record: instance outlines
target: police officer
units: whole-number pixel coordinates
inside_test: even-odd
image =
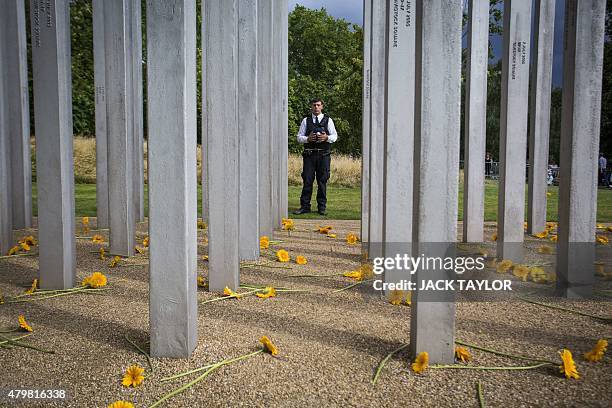
[[[324,104],[321,99],[317,98],[311,101],[311,114],[304,118],[301,123],[297,138],[297,142],[304,145],[303,156],[303,170],[302,174],[303,186],[300,202],[300,208],[293,214],[302,214],[311,212],[311,207],[310,203],[312,194],[313,184],[316,177],[318,190],[317,197],[318,213],[321,215],[326,215],[326,205],[327,201],[326,192],[326,184],[330,176],[331,148],[331,144],[337,140],[337,133],[332,119],[327,115],[322,113]]]

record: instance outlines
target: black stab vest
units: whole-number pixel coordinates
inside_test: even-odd
[[[329,131],[328,126],[329,120],[329,116],[325,114],[323,118],[318,125],[314,122],[312,114],[306,117],[306,128],[305,135],[309,136],[311,132],[315,133],[324,131],[329,137]],[[327,142],[307,142],[304,146],[305,149],[316,149],[331,150],[331,143]]]

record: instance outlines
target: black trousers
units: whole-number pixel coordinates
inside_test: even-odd
[[[331,158],[330,151],[311,151],[305,150],[303,154],[303,173],[302,171],[303,187],[300,201],[300,205],[302,209],[310,210],[311,206],[310,204],[312,193],[314,180],[316,179],[318,188],[317,195],[317,203],[319,211],[325,211],[327,201],[326,192],[326,185],[330,175],[330,168]]]

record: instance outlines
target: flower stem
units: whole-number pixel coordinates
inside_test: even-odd
[[[262,291],[265,289],[263,288],[260,288],[242,293],[238,293],[234,295],[228,295],[221,297],[207,300],[201,303],[202,304],[210,303],[213,302],[227,299],[232,298],[237,298],[241,297],[258,292]]]
[[[0,331],[0,333],[4,333],[3,334],[15,332],[19,330],[19,328],[15,328],[13,329]]]
[[[126,333],[125,338],[131,345],[132,345],[142,354],[146,357],[147,361],[148,364],[152,373],[154,373],[154,368],[151,361],[149,353],[145,351],[134,342],[130,339],[128,337]]]
[[[341,292],[347,290],[364,283],[373,281],[373,279],[367,279],[369,280],[365,280],[359,281],[355,283],[340,289],[335,290],[331,293],[336,293]]]
[[[487,352],[501,356],[523,360],[532,361],[542,363],[549,363],[555,365],[560,365],[560,363],[548,360],[535,358],[527,356],[512,354],[499,351],[487,348],[457,340],[455,342],[456,344]]]
[[[6,341],[8,345],[13,345],[31,349],[39,351],[46,353],[53,354],[55,353],[55,351],[42,349],[28,344],[0,335],[0,340]]]
[[[564,307],[560,306],[543,303],[517,296],[521,300],[525,301],[525,302],[534,304],[553,309],[561,310],[576,314],[583,316],[592,318],[604,321],[612,321],[612,317],[608,317],[600,316],[595,315]]]
[[[0,256],[0,259],[14,258],[17,257],[34,256],[38,254],[32,253],[21,253],[23,254],[8,255],[4,256]]]
[[[397,348],[390,353],[382,360],[377,368],[374,376],[372,380],[372,384],[376,384],[377,381],[382,371],[382,370],[387,362],[393,355],[409,346],[409,344],[405,344]]]
[[[535,365],[527,366],[503,366],[497,367],[479,366],[457,365],[434,365],[428,367],[431,369],[462,369],[485,370],[529,370],[534,369],[545,366],[554,365],[548,362],[547,362]]]
[[[480,381],[478,381],[477,384],[477,393],[478,397],[479,405],[480,408],[485,408],[485,404],[483,392],[482,385]]]
[[[206,370],[216,365],[226,365],[231,363],[237,361],[253,356],[260,353],[264,351],[263,348],[252,353],[238,357],[229,359],[223,360],[219,362],[210,364],[196,369],[185,372],[169,377],[162,378],[160,381],[164,382],[183,377],[192,374]]]
[[[69,295],[77,293],[94,292],[102,290],[106,290],[108,288],[97,288],[80,287],[70,290],[72,291],[58,293],[45,296],[31,297],[27,299],[11,300],[6,301],[6,303],[21,303],[40,300],[58,297],[61,296]]]
[[[328,279],[334,278],[340,276],[342,276],[342,274],[325,275],[309,274],[306,274],[302,275],[286,275],[287,277],[296,278],[330,278]]]
[[[201,381],[211,373],[217,369],[225,365],[251,357],[264,351],[263,349],[258,350],[258,351],[251,353],[232,359],[222,361],[213,365],[205,371],[205,373],[201,375],[192,381],[163,396],[152,405],[148,408],[153,408],[159,406],[163,402],[172,397],[182,392],[196,384]]]
[[[23,335],[12,339],[13,341],[20,340],[22,339],[30,336],[34,334],[32,333],[28,333]],[[10,342],[6,340],[2,341],[0,341],[0,346],[2,346]]]

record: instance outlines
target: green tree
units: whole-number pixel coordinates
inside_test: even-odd
[[[334,146],[335,150],[342,153],[359,154],[361,150],[361,129],[362,101],[363,35],[361,27],[341,19],[336,19],[329,15],[325,9],[314,10],[298,5],[289,15],[288,51],[289,65],[289,110],[289,150],[295,152],[300,150],[295,138],[300,122],[309,111],[309,101],[315,97],[320,97],[325,102],[325,110],[334,120],[339,136],[338,142]]]

